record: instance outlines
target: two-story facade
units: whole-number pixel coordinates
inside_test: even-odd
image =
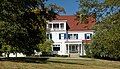
[[[81,56],[85,55],[85,48],[83,44],[86,42],[90,42],[91,40],[92,35],[94,34],[94,30],[91,29],[94,24],[95,26],[95,19],[91,17],[89,17],[87,21],[84,23],[79,23],[79,22],[76,18],[75,16],[67,16],[63,15],[65,16],[56,16],[58,17],[54,20],[48,22],[47,27],[47,34],[46,32],[48,39],[52,39],[54,42],[52,48],[53,54],[64,55],[68,55],[68,56],[72,54],[79,54],[77,55]]]

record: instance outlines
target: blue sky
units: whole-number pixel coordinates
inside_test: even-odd
[[[65,10],[67,15],[74,15],[78,10],[78,6],[79,8],[78,2],[75,2],[78,0],[47,0],[51,3],[55,3],[60,6],[64,7]],[[63,15],[64,15],[64,14],[63,13]]]

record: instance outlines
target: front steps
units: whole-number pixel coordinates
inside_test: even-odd
[[[69,57],[74,58],[79,57],[79,54],[77,53],[71,53],[70,52]]]

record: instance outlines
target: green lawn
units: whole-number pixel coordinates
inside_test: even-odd
[[[90,59],[92,60],[84,59],[50,59],[46,62],[48,63],[34,63],[20,62],[5,61],[0,61],[0,69],[120,69],[120,62],[118,61],[112,61],[102,60]]]

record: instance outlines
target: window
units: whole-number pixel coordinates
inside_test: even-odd
[[[68,39],[72,39],[72,34],[68,34]]]
[[[53,24],[53,28],[59,28],[59,24]]]
[[[61,29],[65,28],[64,27],[64,23],[61,23],[60,26]]]
[[[74,39],[78,39],[78,34],[74,34],[73,40]]]
[[[52,34],[47,34],[47,39],[52,39]]]
[[[60,33],[59,35],[59,39],[66,39],[66,34],[64,33]]]
[[[60,45],[59,44],[57,45],[53,45],[53,51],[60,51]]]
[[[68,39],[78,39],[78,34],[68,34]]]
[[[48,24],[48,28],[52,28],[52,24]]]
[[[86,35],[85,33],[85,39],[91,39],[92,35],[91,33],[87,33]]]
[[[60,47],[53,47],[53,51],[60,51]]]

